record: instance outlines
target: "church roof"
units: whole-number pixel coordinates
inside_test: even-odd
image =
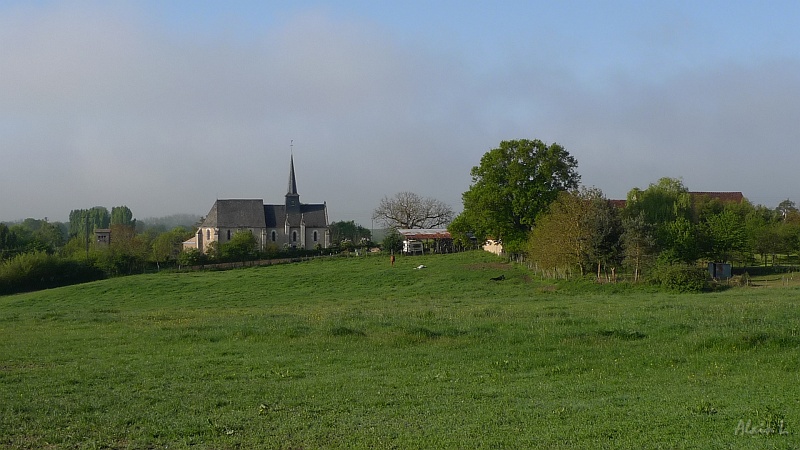
[[[298,227],[303,223],[310,228],[328,228],[327,204],[305,204],[299,203],[293,159],[293,155],[290,160],[290,171],[286,204],[264,204],[262,199],[228,199],[216,201],[201,225],[202,227],[225,228],[249,228],[253,229],[274,228],[284,228],[288,217],[289,226]]]
[[[327,209],[326,204],[300,204],[300,213],[291,213],[288,215],[289,225],[294,227],[300,225],[301,219],[305,222],[305,226],[311,228],[324,228],[328,226],[327,217]],[[287,218],[286,206],[277,204],[268,205],[263,205],[267,228],[279,228],[284,226]]]
[[[263,204],[263,200],[259,199],[226,199],[224,200],[217,200],[212,207],[201,226],[206,227],[251,228],[266,228]]]

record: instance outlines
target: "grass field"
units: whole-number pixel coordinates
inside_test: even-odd
[[[316,260],[297,264],[216,272],[172,273],[126,277],[34,293],[0,297],[0,448],[741,448],[800,448],[800,289],[795,287],[737,288],[707,294],[675,295],[619,285],[560,284],[534,279],[524,270],[485,253],[473,252],[464,254],[398,258],[395,268],[383,257]],[[506,281],[490,281],[502,273]]]

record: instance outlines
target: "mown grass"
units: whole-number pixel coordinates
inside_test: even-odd
[[[797,448],[800,428],[800,290],[791,287],[766,289],[739,288],[707,294],[677,295],[621,286],[582,287],[537,280],[523,269],[479,252],[454,255],[399,258],[393,269],[386,258],[349,258],[219,272],[145,275],[0,298],[0,446],[10,448]],[[741,435],[741,425],[749,420],[758,433]],[[504,273],[506,281],[492,282],[490,278]]]

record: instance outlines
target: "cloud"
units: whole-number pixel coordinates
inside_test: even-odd
[[[567,136],[568,145],[578,157],[585,182],[595,184],[611,196],[622,197],[633,187],[644,187],[664,176],[682,178],[688,187],[695,190],[740,190],[753,201],[774,206],[770,202],[796,193],[797,186],[791,178],[792,166],[800,165],[800,155],[791,148],[800,136],[800,130],[794,125],[800,117],[799,103],[800,62],[796,60],[774,60],[750,65],[732,64],[697,68],[653,85],[631,79],[618,79],[597,95],[582,95],[566,100],[567,105],[549,124],[557,135]]]
[[[691,190],[740,190],[756,202],[777,202],[798,192],[792,171],[800,162],[792,147],[797,140],[799,63],[793,58],[693,65],[652,79],[627,69],[586,72],[578,54],[550,60],[559,44],[541,38],[515,50],[500,51],[483,64],[480,56],[490,50],[405,39],[375,21],[336,18],[321,8],[295,11],[238,34],[236,16],[228,17],[214,32],[170,28],[136,3],[118,5],[99,2],[20,7],[0,13],[0,140],[6,162],[0,166],[0,189],[8,194],[0,212],[0,220],[47,216],[64,221],[71,209],[126,204],[139,217],[184,213],[205,214],[216,198],[263,198],[268,202],[282,202],[287,180],[290,145],[292,139],[301,201],[328,203],[332,220],[353,220],[366,225],[379,199],[405,190],[441,200],[460,210],[462,193],[470,186],[469,169],[503,139],[534,138],[563,144],[577,158],[584,183],[602,188],[610,197],[623,197],[633,187],[643,187],[663,176],[681,177]]]

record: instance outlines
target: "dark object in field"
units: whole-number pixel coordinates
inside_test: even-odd
[[[505,280],[505,276],[504,275],[500,275],[500,276],[490,278],[490,280],[495,281],[501,281]]]

